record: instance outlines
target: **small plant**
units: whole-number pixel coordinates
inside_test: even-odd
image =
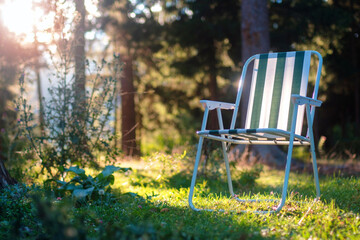
[[[252,168],[253,169],[248,170],[244,170],[240,173],[240,177],[239,182],[241,186],[248,187],[252,187],[255,185],[255,181],[259,178],[261,173],[263,170],[263,166],[261,165],[257,165]]]
[[[111,191],[110,185],[114,184],[115,178],[113,173],[117,171],[127,172],[131,168],[122,168],[110,165],[104,168],[102,172],[95,177],[85,174],[85,170],[81,169],[77,166],[70,167],[64,171],[67,172],[71,172],[77,175],[67,182],[66,181],[54,180],[61,186],[57,189],[63,196],[66,192],[70,192],[73,198],[80,201],[89,200],[97,200],[106,194],[109,195]]]

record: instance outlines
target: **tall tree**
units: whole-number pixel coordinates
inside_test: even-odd
[[[80,125],[83,129],[85,124],[84,122],[85,114],[84,112],[85,110],[84,104],[86,101],[86,94],[85,87],[86,83],[85,66],[85,58],[86,60],[85,53],[85,26],[86,10],[84,0],[75,0],[75,8],[78,14],[76,21],[76,25],[74,33],[74,49],[75,71],[75,92],[76,100],[74,109],[74,113],[77,117]]]
[[[39,50],[39,44],[37,36],[38,31],[37,30],[36,26],[34,26],[34,41],[33,45],[35,54],[36,55],[34,61],[34,70],[36,75],[37,91],[39,106],[39,123],[42,136],[44,133],[44,111],[43,100],[42,89],[41,78],[40,69],[41,71],[40,56],[41,54]]]
[[[241,55],[243,65],[247,59],[253,55],[259,53],[265,53],[269,52],[270,48],[269,20],[269,13],[267,4],[267,0],[242,0],[241,3]],[[246,115],[248,101],[250,88],[251,77],[248,73],[245,83],[241,101],[241,125],[244,126]]]
[[[160,25],[151,9],[153,3],[146,1],[138,1],[134,2],[128,1],[109,0],[100,3],[102,11],[106,12],[105,17],[101,19],[104,27],[112,38],[113,46],[115,50],[121,54],[124,64],[124,73],[121,79],[120,93],[121,97],[121,127],[122,151],[127,155],[140,155],[140,148],[136,137],[139,131],[140,122],[136,112],[137,106],[135,105],[136,87],[136,81],[141,81],[134,72],[139,64],[139,62],[146,62],[147,65],[153,65],[153,53],[160,49],[159,39],[161,36],[160,30]]]
[[[268,6],[268,0],[241,0],[241,44],[243,65],[247,59],[252,56],[259,53],[266,53],[270,51],[269,11]],[[284,165],[285,155],[277,146],[269,146],[247,145],[245,146],[238,146],[238,148],[242,148],[241,155],[241,160],[252,163],[256,160],[266,164],[274,165],[278,167]],[[248,71],[243,88],[240,110],[240,125],[244,128],[245,122],[249,95],[252,77],[251,75],[251,71]],[[247,69],[251,69],[253,65],[251,64]]]
[[[121,144],[122,150],[125,155],[129,156],[138,155],[139,153],[136,142],[136,129],[137,125],[136,123],[135,102],[134,100],[135,90],[133,82],[133,62],[131,56],[127,56],[122,59],[124,62],[124,66],[123,73],[121,79],[121,89],[120,93],[121,97],[121,114],[122,118],[121,125],[122,133]]]
[[[268,0],[241,0],[241,26],[242,46],[241,50],[243,62],[253,55],[259,53],[265,53],[269,52],[270,48],[269,20]]]

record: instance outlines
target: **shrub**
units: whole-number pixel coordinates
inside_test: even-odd
[[[109,161],[116,153],[110,144],[115,135],[109,127],[108,127],[111,115],[114,108],[114,100],[117,78],[121,69],[119,57],[114,55],[114,60],[111,62],[102,61],[100,65],[93,62],[86,61],[86,66],[89,71],[93,71],[92,77],[87,80],[88,90],[82,106],[83,116],[84,121],[78,121],[78,114],[74,113],[73,109],[76,99],[74,77],[68,80],[69,70],[66,66],[66,61],[62,66],[57,74],[54,75],[58,84],[49,88],[50,98],[44,105],[44,125],[40,128],[42,132],[38,131],[38,124],[34,123],[34,114],[31,107],[25,96],[25,78],[24,73],[20,78],[19,82],[20,88],[20,96],[16,103],[17,108],[20,113],[19,125],[22,133],[29,140],[31,148],[29,150],[35,152],[41,164],[41,172],[45,172],[52,178],[59,178],[64,176],[65,168],[75,164],[83,167],[87,165],[97,166],[95,153],[100,152],[106,152],[106,160]],[[106,77],[102,76],[104,71],[107,75]]]

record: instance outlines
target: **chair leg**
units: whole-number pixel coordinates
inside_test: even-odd
[[[291,127],[291,132],[289,142],[287,157],[286,165],[285,170],[285,174],[281,201],[277,207],[276,206],[275,212],[279,212],[285,204],[286,199],[287,195],[288,182],[289,178],[291,163],[292,154],[293,150],[293,144],[295,136],[295,132],[296,122],[297,117],[298,105],[296,104],[295,103],[293,111],[293,115]]]
[[[310,113],[310,108],[308,104],[306,107],[307,116],[307,120],[309,124],[309,129],[308,133],[310,138],[310,149],[312,157],[313,170],[314,174],[314,180],[316,188],[316,194],[318,200],[320,197],[320,189],[319,182],[317,165],[316,158],[315,147],[313,133],[312,125],[312,121]]]
[[[288,149],[286,165],[285,170],[285,174],[283,186],[282,195],[281,201],[277,207],[276,206],[275,212],[279,212],[285,204],[286,199],[287,195],[288,182],[289,178],[291,163],[292,154],[293,150],[293,136],[292,138],[290,137],[291,138],[290,143]]]
[[[230,194],[234,197],[235,195],[233,191],[232,181],[230,172],[230,168],[228,159],[227,148],[226,143],[222,141],[221,144],[222,144],[222,148],[224,159],[225,164],[226,168],[228,184]],[[219,127],[221,130],[224,129],[223,124],[223,122],[220,108],[217,109],[217,114],[219,123]],[[224,137],[226,136],[222,135],[220,136]]]
[[[224,159],[225,164],[226,168],[227,176],[228,185],[230,194],[234,197],[235,195],[233,189],[232,181],[231,176],[229,162],[228,158],[227,149],[225,142],[222,142],[222,147]]]
[[[316,189],[316,196],[318,200],[320,197],[320,190],[319,181],[317,165],[316,160],[315,146],[312,138],[310,149],[311,147],[312,162],[313,166],[314,178]]]
[[[193,197],[196,180],[198,168],[199,163],[201,158],[201,154],[204,137],[200,137],[198,145],[196,157],[193,174],[192,177],[188,200],[190,208],[195,211],[200,211],[201,209],[196,208],[193,204],[192,199]]]

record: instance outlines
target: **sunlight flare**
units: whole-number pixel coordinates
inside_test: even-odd
[[[50,41],[50,37],[46,30],[52,27],[54,14],[45,14],[43,9],[41,7],[37,7],[38,1],[24,0],[5,0],[3,4],[0,7],[0,15],[2,19],[3,25],[7,27],[9,31],[14,33],[19,36],[22,36],[24,42],[33,42],[34,40],[35,32],[38,41],[42,42],[46,42]]]
[[[44,9],[40,5],[42,0],[4,0],[0,6],[0,20],[7,29],[11,32],[22,38],[22,42],[33,42],[35,39],[35,32],[38,41],[47,43],[51,41],[51,34],[48,30],[52,28],[54,23],[55,13],[53,12],[45,13]],[[98,0],[85,0],[85,4],[87,12],[87,17],[90,21],[100,16],[100,14],[97,8]],[[59,8],[65,9],[66,14],[70,22],[72,22],[75,8],[72,3],[69,2],[59,5]]]

